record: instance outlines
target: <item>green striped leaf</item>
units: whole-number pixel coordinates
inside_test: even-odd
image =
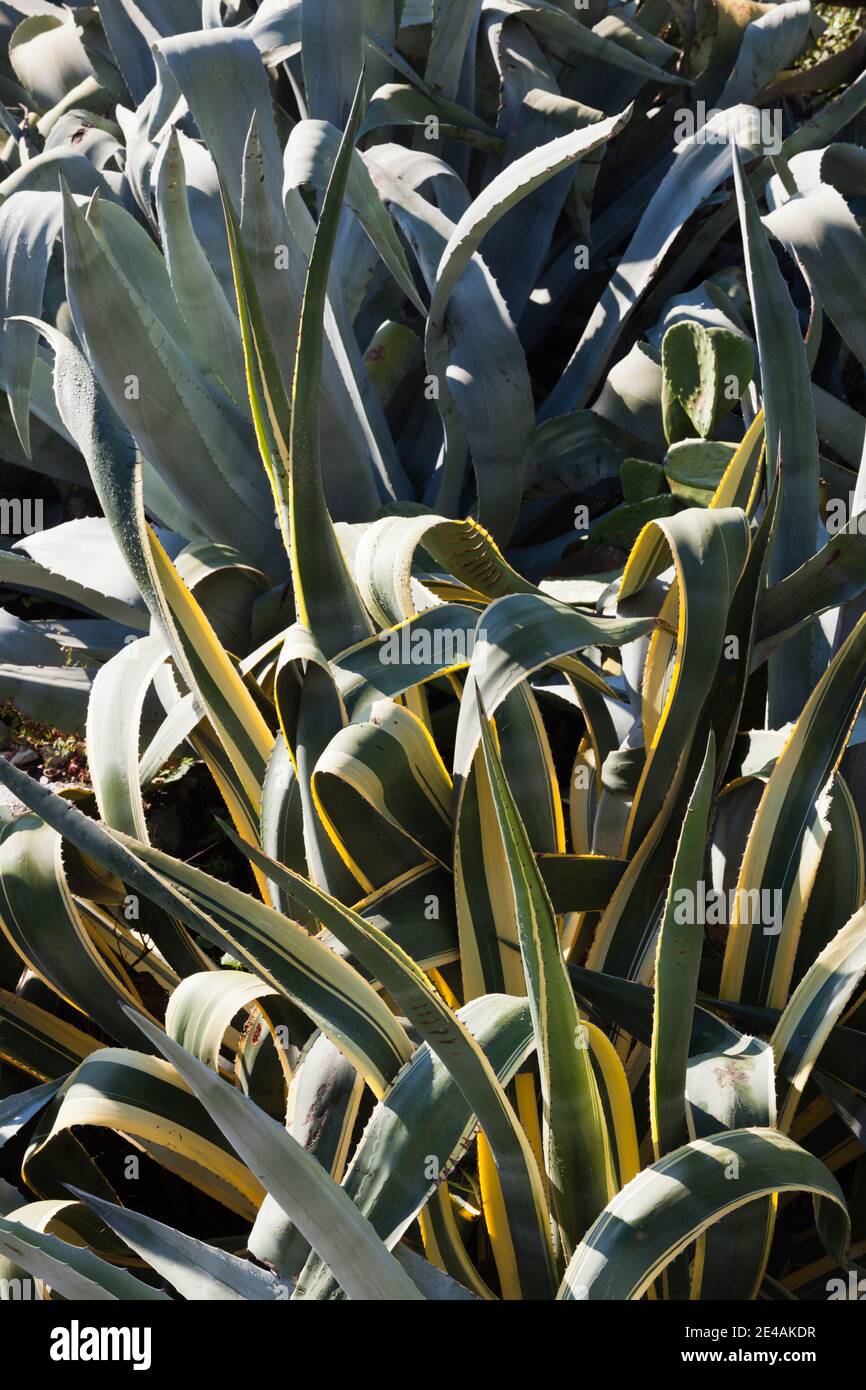
[[[545,1165],[563,1251],[567,1258],[604,1203],[608,1194],[610,1157],[603,1113],[583,1029],[566,970],[552,907],[540,877],[526,832],[511,795],[479,695],[479,719],[485,765],[502,842],[504,863],[514,904],[516,924],[539,1061],[544,1122]]]
[[[145,1034],[160,1049],[197,1096],[233,1145],[331,1268],[350,1298],[403,1301],[420,1300],[421,1295],[375,1234],[364,1217],[326,1172],[281,1126],[141,1016],[132,1014]]]
[[[554,1271],[548,1212],[536,1162],[517,1116],[484,1055],[463,1024],[447,1006],[416,963],[377,927],[312,885],[243,843],[225,826],[230,837],[267,874],[282,881],[324,927],[333,932],[404,1009],[412,1024],[446,1065],[477,1117],[493,1151],[509,1214],[522,1286],[526,1297],[548,1297]]]
[[[618,1194],[599,1217],[570,1261],[558,1297],[567,1301],[578,1299],[636,1300],[642,1296],[662,1271],[701,1234],[730,1212],[757,1199],[784,1192],[809,1192],[815,1197],[817,1227],[827,1250],[843,1265],[850,1236],[850,1224],[842,1190],[834,1177],[819,1160],[773,1129],[730,1131],[680,1148],[643,1171]]]

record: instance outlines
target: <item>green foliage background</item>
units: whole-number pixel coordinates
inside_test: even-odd
[[[746,0],[561,0],[104,0],[90,7],[15,0],[0,5],[0,656],[2,828],[0,835],[0,1299],[773,1300],[837,1298],[865,1253],[866,877],[862,698],[866,689],[866,393],[866,51],[857,10]]]

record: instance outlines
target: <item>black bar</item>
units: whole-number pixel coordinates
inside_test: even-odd
[[[253,1303],[201,1303],[173,1301],[164,1303],[4,1303],[0,1312],[0,1329],[28,1348],[28,1366],[40,1376],[105,1370],[137,1376],[193,1373],[196,1380],[212,1371],[220,1374],[223,1384],[231,1373],[284,1364],[288,1344],[300,1349],[312,1315],[320,1353],[321,1315],[313,1305],[285,1307]],[[859,1288],[856,1296],[804,1302],[771,1301],[742,1304],[652,1302],[575,1304],[546,1310],[536,1304],[529,1313],[528,1331],[543,1318],[546,1336],[562,1338],[562,1355],[603,1355],[606,1371],[635,1370],[664,1372],[675,1367],[702,1370],[713,1365],[760,1366],[766,1371],[785,1370],[793,1365],[832,1366],[838,1356],[839,1332],[849,1337],[863,1329],[863,1311],[854,1306],[866,1296]],[[481,1346],[490,1348],[489,1335],[498,1328],[496,1305],[489,1305],[493,1323],[487,1324],[477,1303],[469,1314],[458,1312],[461,1333],[487,1334]],[[327,1328],[335,1332],[360,1311],[346,1302],[327,1305]],[[327,1343],[329,1378],[333,1370],[333,1354],[357,1357],[358,1347],[339,1340]],[[436,1336],[448,1334],[441,1305],[436,1305]],[[525,1305],[506,1308],[508,1319],[522,1318]],[[412,1336],[401,1309],[402,1337]],[[371,1331],[367,1309],[362,1311],[367,1337]],[[388,1314],[382,1327],[394,1327]]]

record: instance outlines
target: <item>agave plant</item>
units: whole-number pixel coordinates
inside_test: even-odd
[[[430,0],[104,0],[90,8],[11,0],[2,10],[0,235],[5,547],[1,552],[0,694],[27,717],[86,736],[88,780],[56,790],[0,757],[0,783],[13,800],[0,835],[0,1297],[163,1299],[780,1299],[837,1296],[863,1252],[866,928],[861,704],[866,687],[863,368],[866,364],[862,45],[814,61],[824,24],[808,2]],[[170,802],[191,767],[214,781],[221,861],[170,852],[153,811],[155,786]],[[24,524],[30,493],[47,506],[49,525]]]

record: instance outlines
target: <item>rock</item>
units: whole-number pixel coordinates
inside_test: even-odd
[[[11,791],[0,783],[0,824],[28,812],[29,808],[17,799]]]
[[[28,748],[24,748],[15,753],[9,760],[13,766],[24,769],[28,767],[36,765],[39,761],[39,757],[34,750]]]

